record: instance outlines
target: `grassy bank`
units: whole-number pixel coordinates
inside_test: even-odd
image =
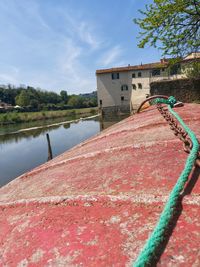
[[[66,110],[50,111],[30,112],[12,112],[4,113],[0,114],[0,125],[12,124],[14,123],[29,122],[33,121],[44,120],[69,116],[78,116],[80,117],[88,115],[92,115],[97,114],[98,110],[97,106],[94,108],[86,108],[78,109]]]

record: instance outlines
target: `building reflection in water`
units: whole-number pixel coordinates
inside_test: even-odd
[[[131,115],[129,114],[117,115],[111,114],[113,115],[106,115],[99,117],[100,129],[100,131],[102,131],[106,129],[116,123],[128,117],[129,116]]]

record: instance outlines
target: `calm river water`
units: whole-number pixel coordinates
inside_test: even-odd
[[[33,168],[47,161],[48,153],[46,134],[47,132],[49,134],[50,138],[53,155],[54,157],[73,147],[74,146],[124,118],[125,117],[114,117],[104,121],[99,117],[58,125],[47,127],[48,125],[70,120],[77,119],[74,117],[67,117],[40,122],[18,124],[0,127],[0,186],[4,185],[16,177]],[[39,127],[41,128],[34,129],[34,127]]]

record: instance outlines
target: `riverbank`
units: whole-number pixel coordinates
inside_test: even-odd
[[[95,115],[98,113],[98,109],[99,108],[96,107],[92,108],[86,108],[76,109],[66,110],[50,111],[30,112],[14,112],[4,113],[0,114],[0,125],[5,125],[19,123],[36,121],[43,120],[58,118],[64,117],[67,116],[77,116],[84,117],[90,115]]]
[[[25,132],[32,131],[40,129],[44,129],[51,128],[57,126],[64,125],[76,122],[76,123],[80,121],[88,120],[93,119],[101,115],[97,114],[96,115],[88,116],[82,118],[71,120],[63,121],[51,124],[49,124],[41,126],[32,127],[28,128],[24,128],[19,130],[6,133],[6,135],[11,135],[16,134],[23,133]],[[0,137],[5,135],[0,133]]]

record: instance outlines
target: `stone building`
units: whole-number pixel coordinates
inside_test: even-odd
[[[150,83],[157,81],[164,80],[184,78],[186,73],[181,68],[181,66],[185,66],[186,63],[196,58],[200,58],[200,53],[192,53],[186,57],[178,64],[177,64],[171,68],[168,68],[169,64],[169,60],[165,59],[161,59],[160,62],[156,62],[147,64],[143,64],[132,66],[119,67],[107,69],[100,69],[96,71],[97,87],[98,105],[104,113],[129,112],[136,109],[139,105],[150,93]]]

